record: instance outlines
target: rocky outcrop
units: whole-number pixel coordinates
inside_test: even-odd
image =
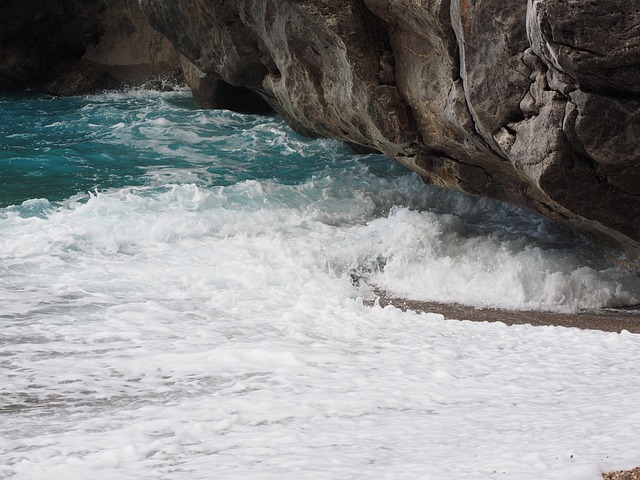
[[[149,26],[136,0],[29,0],[21,2],[3,2],[0,8],[0,90],[20,90],[26,88],[41,89],[52,93],[69,95],[143,84],[152,80],[159,82],[163,79],[181,75],[180,60],[169,41]]]
[[[36,88],[59,94],[78,94],[142,83],[183,74],[200,106],[248,111],[276,110],[297,130],[308,135],[334,137],[368,149],[381,151],[417,172],[428,183],[513,203],[563,223],[585,234],[620,265],[640,271],[640,6],[636,0],[518,0],[512,3],[499,0],[184,0],[31,0],[24,2],[4,2],[0,7],[0,90]]]
[[[640,271],[640,4],[635,0],[514,0],[250,0],[139,0],[146,17],[205,76],[256,92],[300,132],[337,138],[381,151],[409,167],[430,183],[513,203],[568,225],[586,235],[621,265]]]

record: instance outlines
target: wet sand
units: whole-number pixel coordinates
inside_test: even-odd
[[[630,471],[621,471],[603,474],[604,480],[640,480],[640,467]]]
[[[625,330],[631,333],[640,333],[640,305],[635,307],[583,311],[571,314],[550,312],[513,310],[486,308],[478,308],[455,304],[415,301],[391,296],[377,292],[379,296],[379,302],[381,306],[392,305],[400,309],[443,314],[446,319],[497,322],[502,322],[509,325],[522,324],[527,324],[535,326],[559,326],[610,332],[620,332]]]

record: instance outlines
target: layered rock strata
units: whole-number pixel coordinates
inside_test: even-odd
[[[585,234],[619,264],[640,271],[640,4],[635,0],[514,0],[317,0],[139,0],[146,16],[202,74],[257,93],[301,133],[337,138],[381,151],[412,169],[428,183],[509,202],[557,220]]]

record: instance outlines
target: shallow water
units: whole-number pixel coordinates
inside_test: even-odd
[[[562,311],[640,303],[639,278],[607,265],[600,255],[573,234],[537,217],[502,204],[426,187],[417,177],[380,155],[355,155],[337,141],[302,139],[277,118],[194,109],[187,93],[130,92],[64,99],[33,95],[4,96],[0,100],[0,364],[2,379],[0,397],[0,478],[341,478],[483,478],[500,473],[506,478],[596,478],[600,468],[630,466],[637,458],[640,389],[635,384],[640,343],[635,335],[446,322],[438,316],[367,305],[377,288],[409,299]]]

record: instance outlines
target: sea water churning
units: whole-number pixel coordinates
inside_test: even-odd
[[[509,479],[597,478],[601,469],[630,467],[637,462],[640,388],[628,379],[638,377],[640,341],[635,335],[443,321],[441,316],[366,305],[378,290],[411,299],[561,311],[635,304],[640,301],[640,280],[611,266],[579,238],[541,219],[505,205],[425,187],[417,177],[380,155],[355,155],[339,142],[299,138],[278,118],[195,110],[187,93],[131,92],[62,99],[27,94],[0,99],[0,325],[0,478],[52,479],[359,478],[485,478],[499,474]]]

